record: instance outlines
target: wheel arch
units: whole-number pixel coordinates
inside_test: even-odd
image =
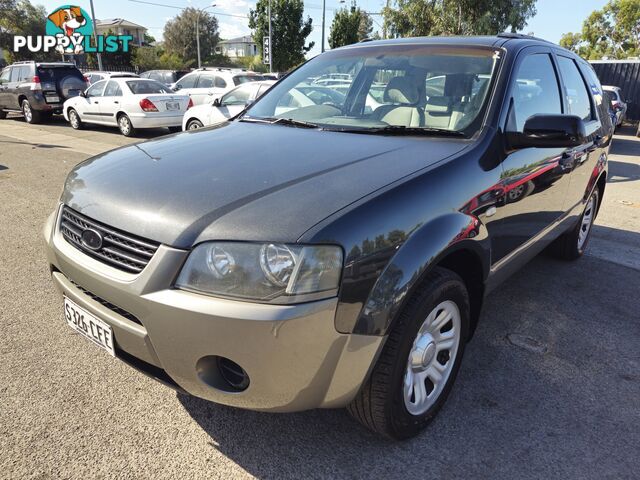
[[[366,301],[354,326],[353,333],[369,335],[386,335],[406,303],[417,290],[423,287],[424,280],[433,269],[438,266],[446,268],[459,275],[465,283],[469,292],[471,304],[471,333],[475,330],[481,309],[485,284],[490,268],[490,243],[487,229],[477,218],[457,212],[444,215],[424,225],[410,236],[390,261],[379,276]]]

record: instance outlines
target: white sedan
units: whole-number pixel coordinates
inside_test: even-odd
[[[272,80],[244,83],[209,103],[198,105],[188,110],[184,115],[182,125],[182,130],[193,130],[207,126],[223,123],[243,111],[249,104],[253,102],[268,90],[276,82]]]
[[[63,115],[74,129],[81,129],[87,123],[111,126],[117,126],[122,134],[129,137],[134,135],[136,129],[168,127],[171,132],[180,131],[183,114],[193,105],[189,96],[175,93],[162,84],[154,80],[135,78],[113,78],[95,83],[79,96],[68,99],[63,106]]]

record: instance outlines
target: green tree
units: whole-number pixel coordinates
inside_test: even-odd
[[[496,34],[509,29],[513,32],[523,29],[526,25],[528,19],[536,14],[536,0],[394,0],[390,6],[383,9],[385,28],[390,37],[442,35],[487,35]]]
[[[286,71],[303,62],[305,58],[305,54],[313,48],[314,42],[306,44],[306,40],[312,31],[312,19],[309,17],[304,21],[304,5],[302,0],[272,0],[272,62],[274,71]],[[253,37],[260,51],[263,52],[263,38],[268,36],[269,28],[268,8],[269,0],[258,0],[255,10],[251,9],[249,16],[249,26],[253,31]]]
[[[164,50],[170,54],[174,54],[183,59],[184,63],[188,65],[192,65],[197,63],[196,19],[199,17],[200,45],[201,57],[204,63],[212,61],[215,55],[215,48],[219,42],[218,21],[214,16],[206,12],[201,12],[194,8],[190,7],[183,10],[181,14],[167,22],[164,29]]]
[[[335,48],[359,42],[369,37],[373,29],[373,22],[367,13],[360,8],[356,8],[355,5],[349,9],[345,8],[341,9],[336,12],[332,23],[328,40],[330,48]]]
[[[27,0],[0,0],[0,46],[5,52],[7,62],[30,60],[59,60],[60,56],[53,50],[47,53],[43,52],[31,52],[25,48],[15,54],[13,51],[13,39],[14,35],[33,36],[44,35],[46,26],[47,12],[43,6],[34,6]]]
[[[600,10],[593,11],[584,22],[581,33],[568,33],[563,35],[561,39],[561,45],[588,59],[599,59],[603,57],[623,59],[640,54],[640,0],[612,0]]]

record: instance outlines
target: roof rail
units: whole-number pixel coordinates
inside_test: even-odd
[[[501,38],[520,39],[527,39],[539,41],[547,43],[554,43],[547,40],[537,37],[530,35],[523,34],[510,32],[502,32],[497,35],[497,37]]]

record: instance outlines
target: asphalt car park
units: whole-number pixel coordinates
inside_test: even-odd
[[[343,411],[321,410],[285,415],[257,413],[220,406],[167,390],[100,351],[64,326],[61,303],[50,282],[41,234],[45,218],[57,203],[64,178],[72,167],[89,156],[140,140],[122,137],[107,127],[75,132],[58,116],[49,124],[27,125],[16,115],[0,123],[0,304],[0,472],[10,478],[397,478],[407,476],[443,478],[636,478],[640,467],[637,453],[640,449],[640,354],[637,347],[640,341],[640,144],[629,127],[620,131],[611,149],[609,182],[588,255],[571,265],[540,255],[488,298],[476,336],[467,349],[462,371],[447,405],[428,430],[413,441],[395,444],[379,439],[356,424]],[[161,130],[144,132],[142,139],[167,133]]]

